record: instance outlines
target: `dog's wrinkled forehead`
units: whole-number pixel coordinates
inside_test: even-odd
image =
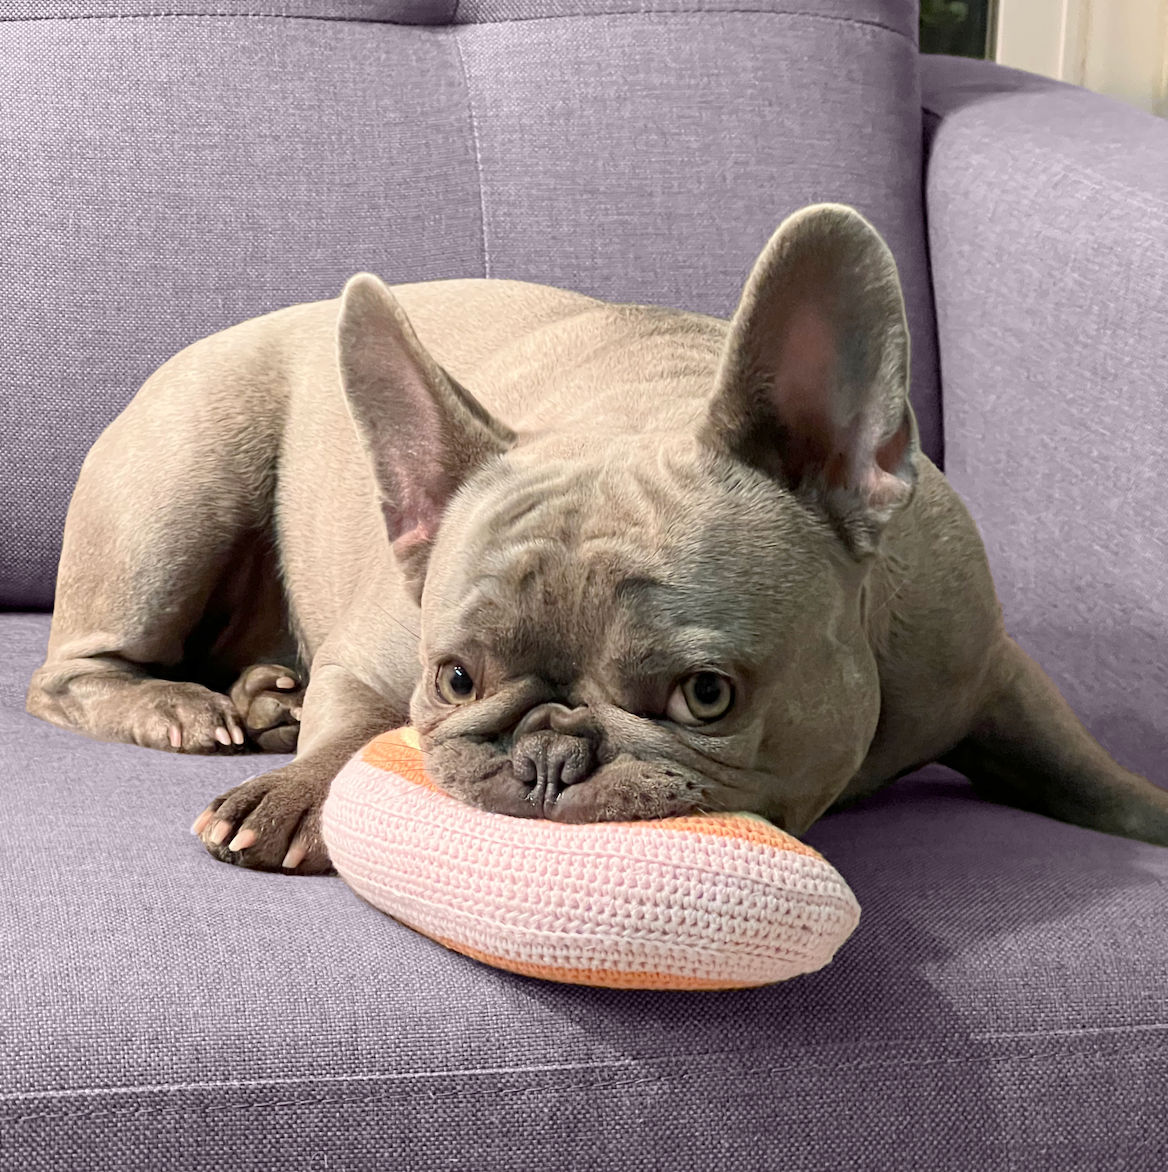
[[[663,550],[671,542],[669,508],[662,509],[645,477],[630,468],[586,467],[573,463],[528,470],[500,469],[493,478],[479,478],[477,497],[456,504],[444,520],[442,537],[430,564],[424,601],[428,645],[450,639],[463,646],[468,638],[487,643],[516,670],[562,670],[565,678],[579,670],[581,659],[605,637],[618,613],[661,583],[666,568]]]
[[[787,512],[776,507],[777,489],[768,482],[728,484],[700,461],[661,448],[652,460],[565,461],[518,467],[503,462],[484,475],[448,510],[429,570],[423,602],[423,634],[427,655],[460,654],[471,644],[485,645],[515,673],[537,672],[550,682],[568,682],[598,660],[633,660],[643,670],[683,669],[692,662],[740,658],[743,650],[774,636],[773,610],[802,591],[823,566],[800,565],[800,544]],[[740,540],[744,526],[753,536],[749,542]],[[786,566],[776,581],[776,561]]]

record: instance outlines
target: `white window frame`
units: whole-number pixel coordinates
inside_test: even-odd
[[[994,58],[1000,63],[1077,84],[1113,96],[1152,113],[1168,117],[1168,0],[998,0],[993,38]]]

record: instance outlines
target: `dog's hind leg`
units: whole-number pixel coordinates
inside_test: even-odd
[[[274,563],[270,555],[247,556],[266,546],[276,443],[270,417],[261,424],[241,410],[229,384],[218,388],[187,351],[161,369],[99,438],[84,462],[67,516],[47,658],[32,678],[25,707],[33,715],[101,740],[129,742],[172,752],[234,752],[246,746],[245,728],[225,689],[247,663],[222,662],[223,685],[198,673],[220,640],[208,625],[208,603],[224,595],[223,583],[237,577],[239,562]],[[270,583],[263,598],[279,597],[278,583]],[[233,625],[227,614],[210,624]],[[281,616],[266,616],[273,630]]]
[[[243,671],[230,690],[230,697],[245,727],[248,741],[265,752],[292,753],[296,751],[305,690],[302,672],[279,664],[253,664]]]
[[[1005,639],[993,666],[995,683],[971,733],[939,760],[967,776],[981,797],[1096,830],[1168,847],[1168,791],[1118,765],[1086,730],[1048,676],[1013,640]]]

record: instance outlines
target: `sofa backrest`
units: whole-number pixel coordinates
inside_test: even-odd
[[[84,453],[150,372],[180,348],[229,324],[296,302],[335,297],[352,272],[371,269],[391,283],[459,276],[511,277],[562,286],[608,299],[663,304],[729,316],[756,254],[785,214],[826,199],[856,205],[884,233],[900,264],[913,333],[914,395],[927,452],[940,457],[936,365],[921,202],[921,137],[914,0],[173,0],[159,16],[153,0],[5,0],[0,5],[0,338],[0,607],[51,607],[64,514]]]

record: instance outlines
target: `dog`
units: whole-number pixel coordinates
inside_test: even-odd
[[[191,827],[214,858],[249,868],[300,874],[331,873],[319,816],[333,776],[373,735],[411,721],[420,733],[429,772],[443,790],[483,810],[569,822],[661,818],[698,811],[751,810],[798,836],[817,819],[934,760],[962,772],[980,796],[1116,835],[1168,846],[1168,793],[1118,765],[1084,729],[1048,677],[1006,633],[983,545],[969,512],[921,448],[909,396],[909,337],[895,259],[876,230],[853,208],[822,203],[784,219],[754,265],[732,320],[599,299],[520,281],[467,279],[389,286],[368,272],[350,278],[339,299],[293,306],[235,326],[186,348],[156,371],[88,452],[68,511],[47,657],[28,687],[31,714],[95,738],[184,753],[296,752],[295,759],[215,797]]]

